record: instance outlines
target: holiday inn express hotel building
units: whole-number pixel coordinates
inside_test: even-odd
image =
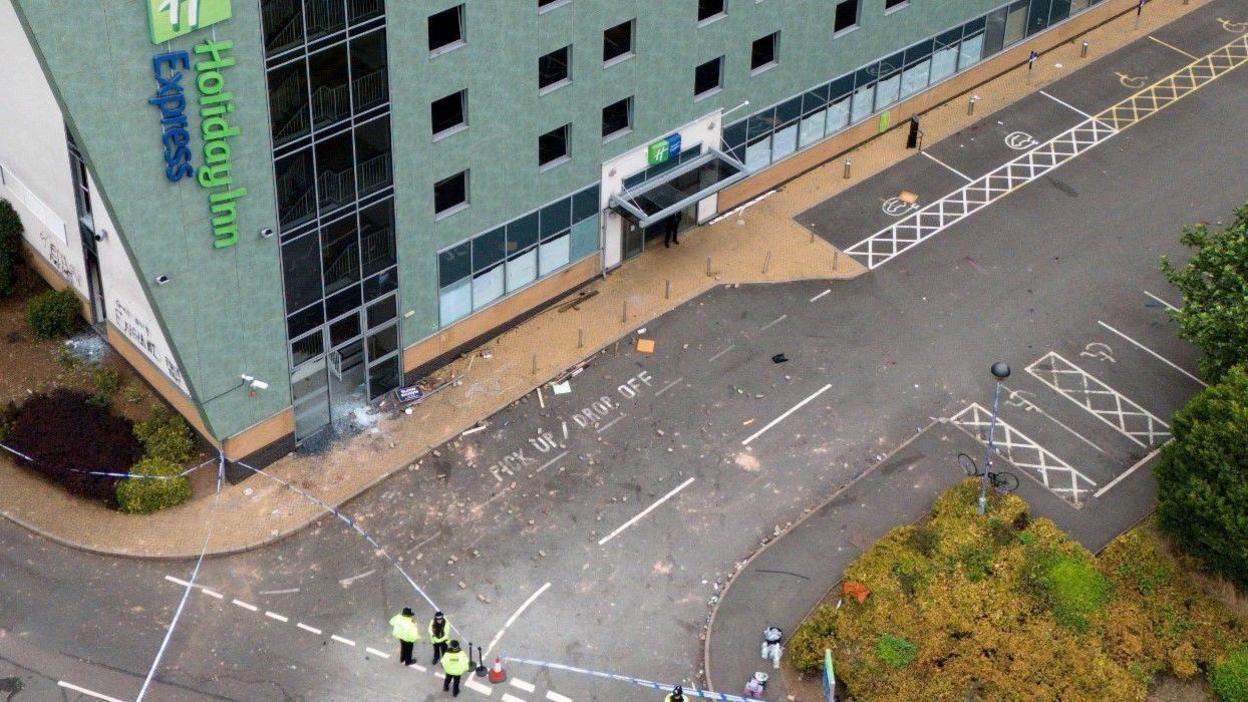
[[[203,433],[234,459],[273,457],[347,424],[352,413],[495,331],[639,255],[650,233],[674,221],[694,226],[1025,60],[1130,7],[1126,0],[237,0],[0,0],[0,197],[11,201],[23,219],[28,260],[51,284],[76,291],[88,321]]]

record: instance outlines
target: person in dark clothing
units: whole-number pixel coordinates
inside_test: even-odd
[[[668,218],[666,222],[665,233],[665,247],[670,248],[671,243],[680,244],[678,239],[679,231],[679,227],[681,219],[681,213],[676,213]]]
[[[443,612],[438,611],[430,622],[428,631],[433,648],[433,657],[432,664],[437,665],[443,655],[447,652],[450,632],[450,628]]]

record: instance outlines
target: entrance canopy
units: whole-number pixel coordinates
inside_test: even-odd
[[[745,166],[737,160],[711,148],[707,153],[665,173],[658,177],[611,196],[610,201],[612,208],[644,227],[648,227],[683,209],[732,185],[747,175]]]

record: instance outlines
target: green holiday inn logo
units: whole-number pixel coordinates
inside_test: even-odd
[[[231,0],[147,0],[148,14],[151,41],[155,44],[160,44],[209,26],[230,18],[232,14]]]

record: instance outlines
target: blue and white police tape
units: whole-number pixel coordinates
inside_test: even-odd
[[[674,689],[674,685],[647,680],[624,675],[597,671],[554,663],[504,656],[503,660],[515,663],[533,665],[554,670],[559,670],[602,678],[650,688],[662,693],[670,692]],[[722,702],[751,702],[745,698],[737,695],[704,690],[682,686],[683,693],[686,697],[713,700],[718,700]]]
[[[71,468],[64,468],[65,471],[101,477],[132,478],[144,478],[162,480],[167,480],[185,476],[194,471],[206,465],[217,462],[219,458],[213,457],[174,476],[167,476],[137,473],[125,473],[87,470]],[[0,442],[0,448],[32,464],[37,464],[34,458]]]

